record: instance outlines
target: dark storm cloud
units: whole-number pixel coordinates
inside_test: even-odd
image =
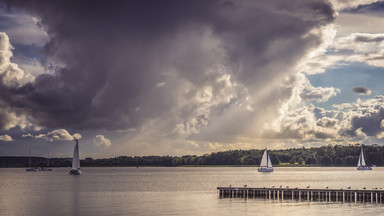
[[[355,87],[354,89],[353,87],[353,91],[356,93],[362,94],[363,95],[367,95],[371,94],[371,90],[369,88],[363,87]]]
[[[40,24],[48,34],[51,40],[43,47],[48,60],[57,64],[55,73],[38,76],[34,82],[15,88],[1,86],[1,100],[9,106],[28,114],[36,124],[49,127],[126,129],[140,126],[141,122],[154,118],[177,107],[182,109],[177,115],[187,116],[197,108],[187,104],[177,104],[180,100],[177,96],[183,92],[181,81],[191,84],[196,89],[211,85],[214,91],[220,92],[224,87],[217,85],[218,75],[207,74],[208,69],[218,64],[222,64],[231,69],[229,73],[237,81],[242,84],[251,95],[257,94],[259,90],[272,85],[274,80],[292,73],[291,69],[308,51],[321,43],[321,36],[309,33],[314,28],[333,22],[334,12],[330,6],[322,1],[227,1],[221,0],[182,1],[174,0],[150,1],[143,0],[137,1],[43,1],[36,0],[25,1],[5,1],[8,7],[24,9],[41,20]],[[260,104],[273,104],[282,95],[274,93],[274,98],[267,96],[258,99]],[[164,82],[169,72],[177,76],[180,82],[173,81],[173,88],[169,88]],[[193,97],[192,90],[181,96],[186,100]]]

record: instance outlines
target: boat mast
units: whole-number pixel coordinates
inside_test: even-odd
[[[49,166],[49,152],[48,152],[47,165],[48,168]]]
[[[31,152],[31,148],[29,148],[29,163],[28,167],[32,166],[31,165],[31,157],[30,159]]]

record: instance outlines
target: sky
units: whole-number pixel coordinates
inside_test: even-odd
[[[383,144],[384,138],[384,1],[368,0],[294,0],[290,1],[278,0],[259,1],[245,0],[177,0],[90,1],[0,0],[0,155],[27,155],[30,148],[34,156],[71,157],[75,139],[79,139],[81,157],[103,158],[120,156],[165,155],[197,155],[233,149],[275,149],[357,144]]]

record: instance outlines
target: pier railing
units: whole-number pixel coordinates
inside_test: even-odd
[[[384,190],[372,189],[373,190],[365,189],[360,190],[356,189],[321,189],[299,188],[262,188],[240,187],[218,187],[219,193],[220,198],[259,198],[280,200],[296,200],[317,201],[340,202],[360,202],[367,203],[365,202],[374,203],[383,203]]]

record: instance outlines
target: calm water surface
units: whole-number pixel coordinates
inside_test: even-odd
[[[276,168],[274,173],[258,173],[256,167],[219,167],[163,168],[142,167],[138,168],[83,168],[82,176],[70,176],[67,168],[56,168],[51,172],[27,172],[23,169],[0,169],[0,215],[90,215],[94,216],[101,215],[375,215],[384,215],[384,204],[308,202],[301,201],[231,198],[219,199],[216,186],[242,186],[246,184],[250,187],[264,187],[280,186],[322,188],[346,188],[350,186],[354,189],[363,187],[372,188],[380,187],[384,189],[384,168],[378,167],[371,171],[357,171],[353,168]]]

